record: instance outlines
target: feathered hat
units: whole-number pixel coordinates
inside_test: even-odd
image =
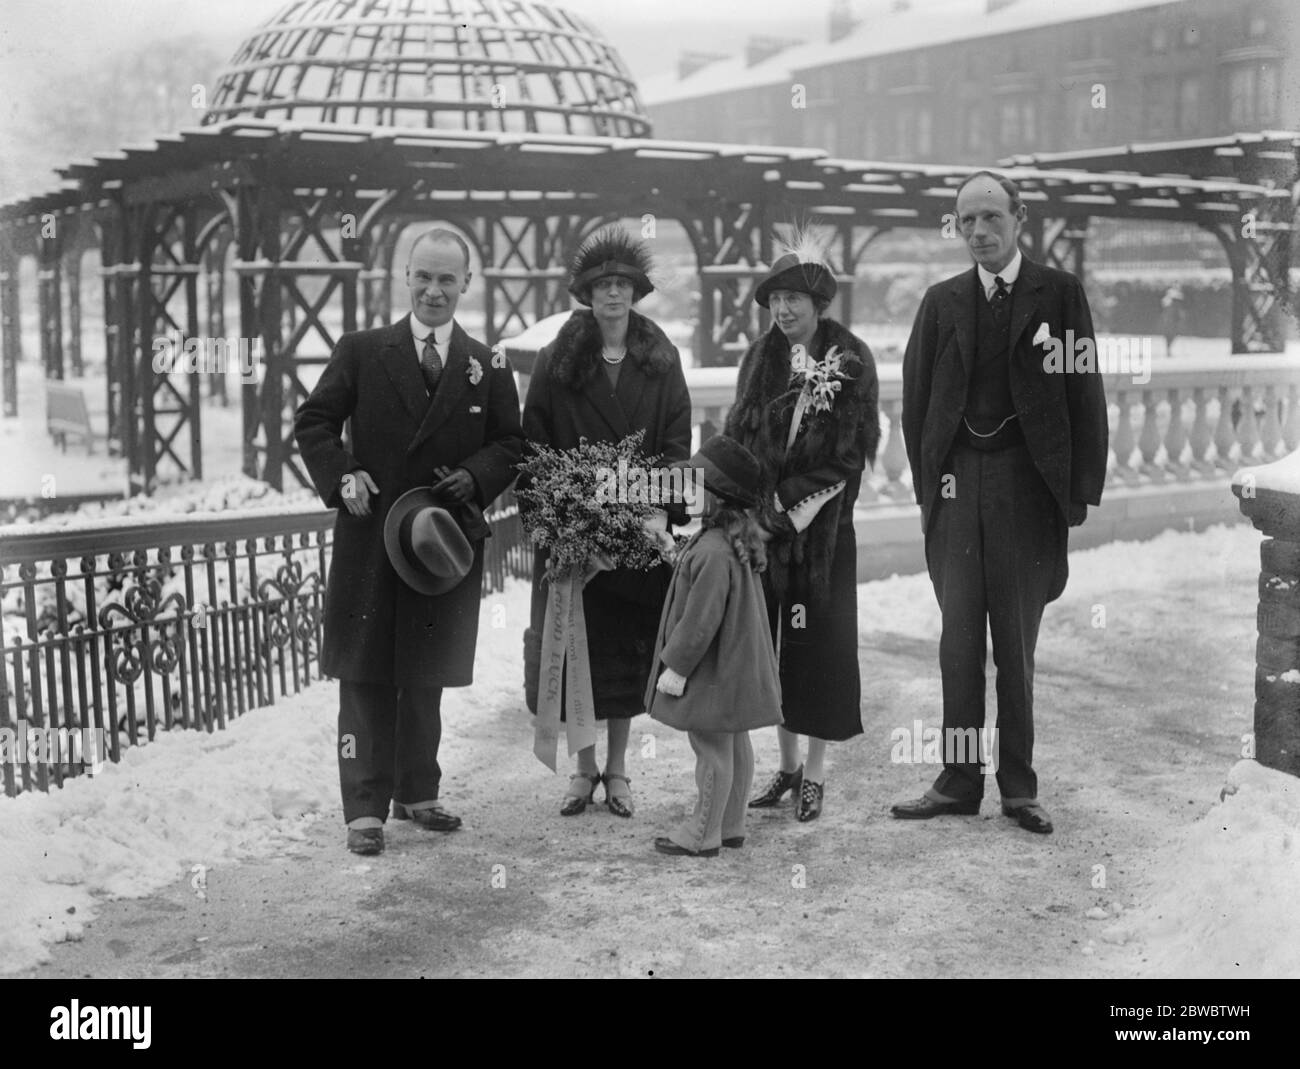
[[[796,230],[793,237],[788,243],[778,239],[777,246],[783,251],[773,264],[768,274],[756,288],[754,299],[761,307],[768,308],[771,291],[781,289],[804,293],[827,300],[832,300],[838,290],[832,269],[825,258],[825,245],[810,229]]]
[[[616,224],[595,231],[581,244],[572,266],[569,291],[581,304],[590,307],[592,285],[601,278],[616,275],[628,278],[632,283],[634,292],[633,303],[637,302],[655,289],[649,277],[653,261],[650,253],[643,242],[635,240]]]

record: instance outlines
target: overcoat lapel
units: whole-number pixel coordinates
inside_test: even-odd
[[[970,270],[957,277],[949,290],[955,333],[961,358],[964,381],[969,382],[974,362],[977,309],[975,303],[979,289],[977,269],[973,265]]]
[[[463,396],[469,386],[468,375],[468,364],[469,358],[467,337],[457,323],[453,328],[445,364],[432,398],[419,429],[408,448],[408,454],[413,452],[443,424],[455,414]]]
[[[1044,284],[1043,277],[1036,263],[1023,257],[1013,300],[1013,315],[1009,340],[1009,353],[1015,354],[1020,337],[1028,326],[1038,315],[1040,306],[1039,300]]]
[[[417,425],[424,415],[427,402],[427,395],[409,324],[409,317],[404,317],[389,328],[389,336],[381,356],[384,367],[403,405]]]

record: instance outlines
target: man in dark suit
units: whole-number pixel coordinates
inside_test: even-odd
[[[514,479],[523,444],[517,391],[509,363],[467,336],[453,316],[471,278],[468,248],[452,231],[434,229],[421,236],[412,248],[406,271],[412,314],[387,327],[343,335],[313,391],[296,412],[295,437],[312,481],[326,506],[338,509],[325,608],[322,670],[340,681],[339,766],[348,848],[369,855],[383,850],[382,826],[390,810],[431,830],[454,831],[462,822],[438,804],[441,689],[471,684],[477,634],[483,554],[482,512]],[[384,516],[403,492],[426,486],[458,516],[470,515],[474,560],[467,577],[445,594],[425,596],[403,582],[389,561],[384,542]],[[350,443],[343,440],[344,422],[350,420]]]
[[[1109,452],[1106,403],[1096,360],[1077,372],[1070,348],[1096,347],[1088,304],[1078,278],[1024,258],[1017,244],[1027,214],[1015,184],[986,170],[970,175],[957,191],[956,218],[975,264],[970,270],[930,287],[921,302],[904,357],[902,426],[923,527],[928,568],[943,615],[940,647],[944,716],[944,770],[921,799],[892,807],[895,818],[914,819],[978,812],[983,793],[986,635],[992,632],[998,711],[996,773],[1004,812],[1032,832],[1051,833],[1051,819],[1038,801],[1037,780],[1032,766],[1034,652],[1044,606],[1060,595],[1066,583],[1068,527],[1083,523],[1089,505],[1099,505]],[[1066,346],[1066,360],[1048,360],[1057,345]]]

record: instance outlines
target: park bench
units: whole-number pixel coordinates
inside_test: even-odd
[[[66,453],[66,440],[69,435],[81,438],[85,443],[88,455],[92,454],[94,434],[83,390],[80,386],[57,380],[45,380],[47,431]]]

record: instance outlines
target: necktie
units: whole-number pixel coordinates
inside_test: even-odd
[[[421,368],[429,395],[433,394],[443,369],[443,365],[434,341],[434,337],[431,332],[425,340],[421,364]]]
[[[995,276],[994,280],[996,288],[990,300],[992,310],[996,319],[1000,320],[1005,317],[1009,309],[1010,290],[1001,276]]]

